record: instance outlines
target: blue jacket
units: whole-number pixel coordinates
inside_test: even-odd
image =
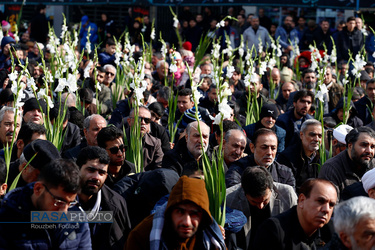
[[[89,24],[85,27],[81,27],[80,33],[79,36],[81,39],[80,43],[81,47],[81,49],[85,48],[85,47],[87,40],[87,36],[89,27],[91,27],[90,32],[91,35],[90,36],[91,47],[92,51],[94,49],[94,45],[97,43],[98,39],[97,30],[97,26],[95,23],[89,22]]]
[[[294,116],[294,107],[283,114],[280,115],[276,121],[276,125],[281,127],[282,128],[286,131],[285,143],[285,147],[287,147],[290,143],[294,142],[292,140],[295,135],[298,139],[300,130],[295,123],[296,119]],[[306,116],[302,118],[302,122],[301,124],[306,120],[310,119],[314,119],[314,117],[308,114]]]
[[[104,65],[109,64],[114,64],[115,58],[115,52],[112,56],[105,52],[103,52],[98,55],[98,57],[99,63],[104,66]]]
[[[373,33],[372,33],[367,37],[366,41],[365,46],[367,52],[368,58],[368,60],[374,63],[375,61],[375,57],[373,57],[373,53],[375,52],[375,37]]]
[[[276,31],[275,35],[275,39],[278,39],[280,36],[279,43],[283,48],[285,48],[291,45],[294,46],[298,46],[299,42],[298,33],[296,29],[292,29],[289,34],[289,37],[287,32],[283,26],[279,26]],[[289,41],[289,39],[292,43],[292,45]]]
[[[34,182],[27,185],[27,186],[15,189],[6,195],[2,202],[2,206],[0,209],[0,222],[11,222],[9,223],[0,223],[0,249],[91,249],[91,242],[90,231],[87,223],[57,224],[53,224],[49,223],[45,224],[41,223],[30,224],[30,212],[36,210],[31,201],[31,196],[33,193]],[[79,210],[76,207],[69,210]],[[25,223],[10,223],[12,222],[27,222]]]
[[[283,151],[285,148],[285,143],[286,131],[282,128],[276,125],[273,127],[275,128],[274,133],[275,131],[278,141],[278,146],[277,151],[278,153]],[[248,138],[251,140],[257,129],[256,127],[257,123],[253,123],[243,128]]]

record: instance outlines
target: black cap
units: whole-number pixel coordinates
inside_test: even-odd
[[[260,118],[260,120],[264,118],[265,117],[271,117],[275,119],[276,120],[277,118],[279,113],[277,108],[276,105],[272,104],[264,104],[261,109]]]
[[[40,104],[41,108],[42,106],[42,112],[45,113],[46,113],[46,104],[44,100],[43,99],[39,99],[39,104],[38,103],[37,99],[35,98],[29,98],[25,103],[23,107],[23,112],[24,116],[27,112],[34,110],[35,109],[41,110],[40,109],[39,105]]]
[[[30,162],[30,165],[35,168],[41,170],[45,165],[49,163],[53,160],[58,159],[60,158],[60,154],[58,150],[50,141],[37,139],[32,142],[25,147],[23,153],[27,161],[31,161],[29,160],[35,155],[34,159]]]

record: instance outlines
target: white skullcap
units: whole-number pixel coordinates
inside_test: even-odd
[[[348,125],[344,124],[339,126],[333,130],[333,134],[334,138],[338,140],[340,143],[345,144],[346,144],[345,138],[348,133],[354,128]]]
[[[367,194],[369,192],[367,191],[375,187],[375,169],[371,169],[373,170],[370,170],[363,175],[362,180],[363,187]]]

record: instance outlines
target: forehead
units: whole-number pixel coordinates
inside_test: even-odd
[[[123,144],[123,139],[120,137],[117,138],[117,139],[109,141],[106,142],[107,147],[109,148],[114,146],[118,146],[122,144]]]
[[[177,208],[178,208],[190,211],[193,210],[197,210],[201,212],[202,212],[202,208],[195,204],[196,203],[191,202],[188,202],[184,203],[178,204],[174,207]]]
[[[330,201],[336,202],[337,198],[337,194],[336,190],[331,184],[318,182],[316,183],[315,183],[312,189],[310,194],[310,198],[324,197],[325,198]]]
[[[277,145],[277,138],[275,134],[269,133],[270,134],[265,134],[258,136],[257,141],[256,139],[256,144],[259,145]]]
[[[90,124],[90,126],[92,126],[102,124],[106,125],[106,123],[105,119],[99,116],[94,117],[91,121]]]
[[[284,83],[282,87],[282,90],[286,90],[293,89],[293,85],[290,83]]]
[[[190,101],[190,96],[181,96],[179,95],[178,97],[178,101]]]
[[[368,143],[375,144],[375,138],[373,138],[367,134],[365,133],[360,133],[360,134],[356,143],[356,144],[359,143],[364,143],[362,142]]]
[[[106,67],[106,72],[109,72],[114,73],[115,71],[116,70],[112,67],[108,67],[107,69]]]
[[[304,96],[306,97],[301,97],[300,100],[299,98],[297,102],[312,102],[312,100],[311,96]]]
[[[315,73],[311,72],[312,73],[306,73],[304,77],[304,78],[309,77],[315,77]]]
[[[239,131],[233,131],[231,134],[230,138],[229,136],[229,142],[232,143],[245,143],[246,141],[246,139],[244,135]]]
[[[322,127],[319,125],[309,125],[308,127],[307,125],[306,131],[307,133],[312,132],[317,132],[321,133],[322,131]]]
[[[108,166],[109,165],[101,163],[100,164],[99,159],[91,159],[93,160],[88,160],[83,166],[82,164],[82,168],[93,167],[97,168],[98,169],[107,170]]]
[[[140,108],[139,111],[139,115],[143,117],[151,117],[151,114],[149,110],[142,108]]]

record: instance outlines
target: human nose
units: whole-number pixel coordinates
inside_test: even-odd
[[[189,214],[187,213],[185,213],[183,217],[183,218],[182,222],[184,226],[190,226],[191,224],[191,218]]]
[[[263,209],[264,207],[264,203],[262,202],[258,204],[257,205],[258,209]]]
[[[325,213],[328,213],[330,209],[329,203],[328,202],[324,204],[323,203],[321,211]]]

